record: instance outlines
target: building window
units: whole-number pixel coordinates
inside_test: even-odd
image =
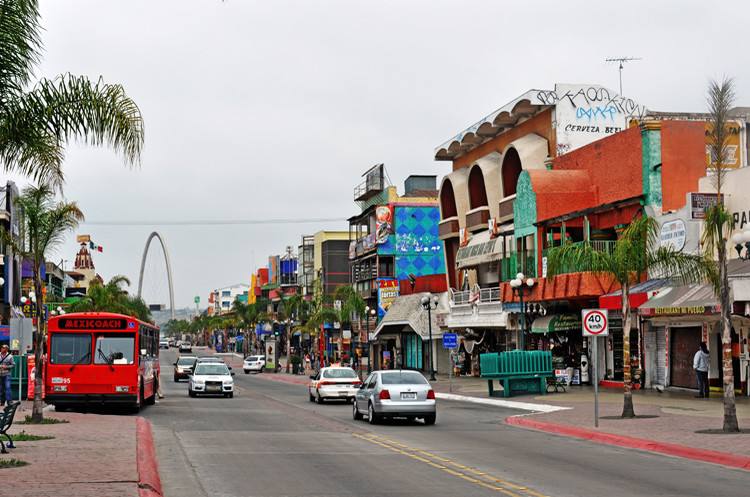
[[[391,277],[395,276],[394,267],[394,257],[381,257],[379,258],[378,277]]]

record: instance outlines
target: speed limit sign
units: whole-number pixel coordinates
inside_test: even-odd
[[[608,309],[584,309],[582,312],[583,336],[608,336]]]

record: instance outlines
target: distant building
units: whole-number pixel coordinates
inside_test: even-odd
[[[250,286],[246,284],[239,283],[234,285],[217,289],[212,292],[209,296],[209,309],[213,308],[213,311],[208,313],[215,315],[225,313],[230,311],[234,302],[239,301],[247,303]]]
[[[333,295],[338,287],[350,284],[349,261],[348,257],[349,237],[349,231],[320,231],[312,235],[303,236],[302,243],[299,247],[298,279],[302,295],[313,297],[316,280],[318,281],[324,294]]]

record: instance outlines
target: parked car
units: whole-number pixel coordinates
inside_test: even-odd
[[[252,372],[263,373],[265,366],[265,356],[259,355],[253,355],[245,358],[243,364],[243,369],[246,375]]]
[[[358,420],[363,419],[365,414],[372,425],[385,418],[403,417],[412,420],[418,418],[422,418],[427,426],[436,423],[436,403],[434,391],[423,375],[418,372],[409,370],[389,370],[385,371],[376,371],[369,375],[357,392],[355,401],[353,405],[353,419]]]
[[[177,382],[181,379],[188,379],[193,370],[197,360],[197,357],[193,356],[180,356],[174,364],[174,381]]]
[[[169,337],[171,338],[168,338],[169,345],[170,347],[174,347],[176,346],[176,342],[174,338],[173,337]]]
[[[169,344],[168,340],[164,339],[159,341],[159,348],[162,349],[169,349]]]
[[[325,400],[336,399],[343,399],[349,402],[353,402],[359,387],[362,383],[354,370],[348,367],[324,367],[316,374],[311,376],[311,382],[308,387],[309,399],[312,402],[316,401],[322,404]]]
[[[191,342],[187,341],[181,341],[178,347],[179,352],[192,352],[192,346]]]
[[[234,373],[230,371],[226,364],[209,362],[197,363],[190,379],[188,392],[190,397],[195,397],[199,394],[218,394],[229,398],[233,397],[234,383],[233,379]]]

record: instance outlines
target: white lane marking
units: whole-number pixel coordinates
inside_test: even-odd
[[[545,404],[536,404],[532,403],[497,399],[473,397],[439,392],[435,394],[438,399],[450,400],[455,401],[502,407],[517,409],[535,412],[548,413],[572,409],[569,407],[558,406]]]

